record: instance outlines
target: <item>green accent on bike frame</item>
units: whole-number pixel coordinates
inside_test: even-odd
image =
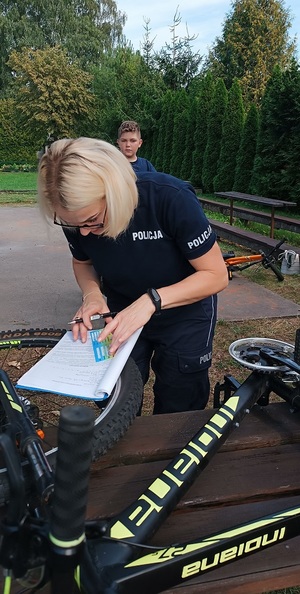
[[[147,518],[153,513],[159,514],[164,508],[164,504],[163,500],[176,484],[179,489],[184,481],[189,468],[195,463],[198,467],[209,452],[205,449],[213,440],[221,438],[227,424],[231,422],[234,418],[234,414],[238,408],[240,397],[233,395],[226,402],[211,418],[204,426],[197,438],[193,438],[185,447],[168,467],[162,471],[161,475],[154,480],[145,493],[140,496],[136,502],[128,511],[128,519],[130,523],[134,523],[137,528],[149,519]],[[112,526],[110,530],[110,537],[118,539],[131,538],[135,536],[135,532],[121,520],[117,520]],[[158,505],[153,499],[152,494],[161,500],[162,504]]]
[[[117,521],[113,526],[110,532],[110,534],[111,538],[122,539],[127,539],[133,537],[134,537],[134,533],[127,528],[121,521]]]
[[[23,412],[23,410],[21,406],[14,402],[13,398],[7,388],[7,387],[3,381],[1,381],[1,385],[7,397],[10,402],[11,407],[21,413]]]
[[[300,511],[300,507],[296,507],[285,511],[286,512],[280,512],[259,520],[255,520],[245,525],[222,532],[209,537],[200,542],[189,543],[183,546],[174,546],[152,553],[134,561],[125,566],[126,568],[167,562],[172,558],[180,556],[202,549],[206,547],[220,542],[224,539],[226,540],[240,535],[244,535],[256,529],[269,526],[281,519],[299,515]],[[280,529],[279,538],[283,538],[285,529],[284,527]]]
[[[80,566],[78,565],[75,570],[74,574],[74,578],[77,584],[79,590],[81,590],[80,572]]]
[[[4,585],[3,594],[10,594],[11,590],[11,583],[12,581],[11,576],[6,576],[5,578]]]
[[[85,539],[85,533],[84,533],[77,539],[70,541],[65,541],[55,538],[50,532],[49,534],[49,538],[50,540],[53,544],[62,548],[68,548],[75,547],[82,543]]]

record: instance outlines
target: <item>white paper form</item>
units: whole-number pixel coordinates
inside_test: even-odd
[[[101,400],[111,393],[140,334],[142,328],[134,333],[118,350],[114,357],[99,361],[95,360],[94,351],[90,333],[86,343],[82,343],[80,340],[74,341],[71,330],[67,332],[54,348],[19,379],[16,387],[47,392],[51,392],[84,399]]]

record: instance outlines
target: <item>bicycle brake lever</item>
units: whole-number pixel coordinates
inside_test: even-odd
[[[300,373],[300,365],[291,359],[287,357],[281,356],[274,353],[274,351],[264,347],[263,346],[260,350],[261,355],[268,361],[268,360],[272,362],[277,363],[284,365],[297,372],[298,373]]]

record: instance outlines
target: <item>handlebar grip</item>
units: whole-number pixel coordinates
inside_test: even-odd
[[[300,365],[300,328],[296,330],[295,342],[294,359],[295,362]]]
[[[91,459],[91,450],[94,422],[94,413],[88,407],[78,406],[67,406],[61,410],[58,432],[58,443],[53,500],[51,513],[50,536],[51,541],[58,546],[63,548],[77,546],[84,537],[84,527],[88,493],[89,474]]]

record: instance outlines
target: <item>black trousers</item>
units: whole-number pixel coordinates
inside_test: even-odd
[[[208,401],[210,389],[209,378],[208,374],[212,356],[212,346],[216,317],[216,307],[211,307],[211,315],[205,315],[197,319],[178,320],[171,315],[162,318],[153,316],[152,320],[144,328],[131,354],[139,369],[145,386],[148,380],[151,367],[155,375],[154,388],[154,414],[159,414],[204,409]]]

